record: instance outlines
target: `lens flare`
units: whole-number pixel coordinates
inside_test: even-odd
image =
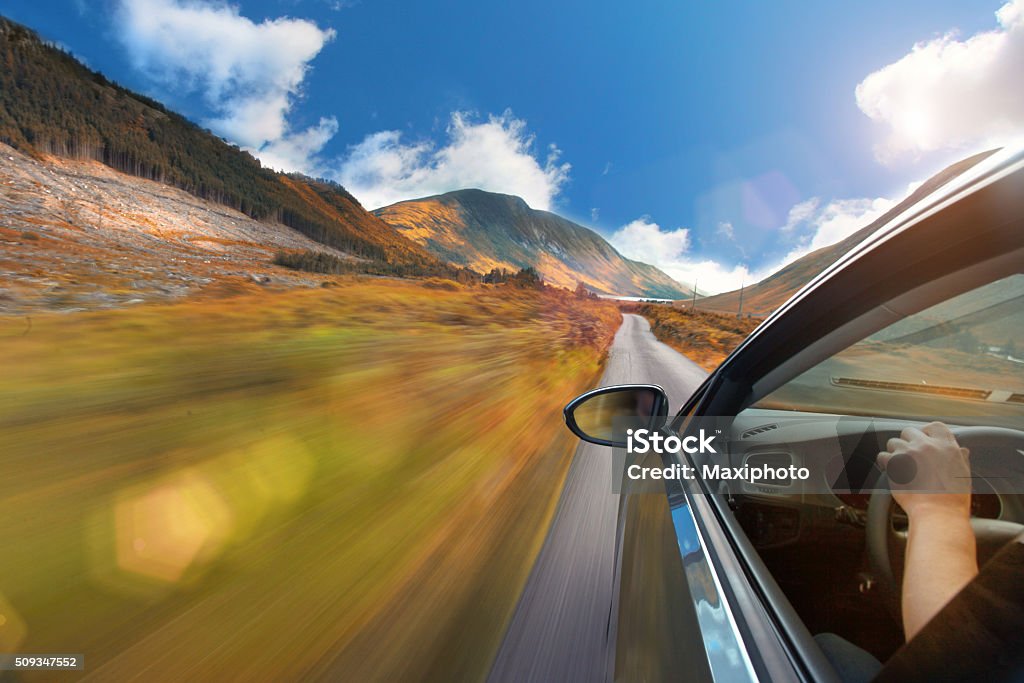
[[[232,529],[231,511],[218,491],[198,472],[189,470],[171,477],[144,491],[129,496],[117,503],[115,510],[117,566],[123,571],[168,583],[179,582],[190,568],[200,565],[218,553]]]
[[[0,652],[16,652],[19,646],[24,640],[27,634],[26,623],[2,593],[0,593]]]

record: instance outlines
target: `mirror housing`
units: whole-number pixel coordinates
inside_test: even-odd
[[[659,429],[666,423],[668,411],[668,398],[663,388],[652,384],[629,384],[603,387],[585,393],[570,401],[563,410],[565,422],[569,429],[582,440],[599,445],[626,448],[625,440],[615,440],[613,419],[637,419],[637,426],[653,430]]]

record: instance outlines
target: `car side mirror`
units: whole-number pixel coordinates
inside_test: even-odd
[[[626,448],[625,433],[626,424],[635,428],[659,429],[665,424],[668,412],[668,399],[664,390],[658,385],[629,384],[604,387],[583,394],[566,405],[563,412],[566,424],[573,433],[583,440],[600,445]],[[617,429],[623,433],[616,434]]]

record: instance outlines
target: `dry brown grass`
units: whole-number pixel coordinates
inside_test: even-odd
[[[697,310],[680,309],[666,304],[632,303],[619,305],[623,311],[640,314],[649,321],[652,331],[658,339],[679,351],[708,371],[714,370],[759,324],[759,320]]]

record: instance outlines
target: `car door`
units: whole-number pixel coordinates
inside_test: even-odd
[[[781,392],[799,388],[799,380],[855,345],[937,306],[988,288],[1004,289],[1011,307],[1024,259],[1024,168],[1019,154],[1003,154],[954,186],[908,211],[815,280],[768,320],[702,385],[673,421],[670,428],[682,434],[713,419],[734,442],[745,433],[732,431],[774,395],[776,409]],[[714,680],[839,680],[834,668],[822,652],[800,614],[763,559],[765,539],[751,536],[758,525],[747,520],[737,498],[753,493],[697,477],[649,484],[624,484],[620,518],[620,588],[616,674],[617,680],[667,680],[681,677]],[[762,524],[785,529],[791,508],[776,496],[774,506],[760,511]],[[661,464],[700,464],[700,456],[664,455]],[[692,643],[698,639],[704,650],[703,661],[695,661]],[[771,501],[774,493],[767,488],[754,492]],[[915,418],[940,417],[931,408]],[[906,411],[889,410],[888,417],[900,419]],[[869,592],[871,576],[862,577]],[[863,533],[850,524],[850,534]],[[1012,404],[1007,415],[1015,420]],[[867,414],[863,407],[851,413]]]

